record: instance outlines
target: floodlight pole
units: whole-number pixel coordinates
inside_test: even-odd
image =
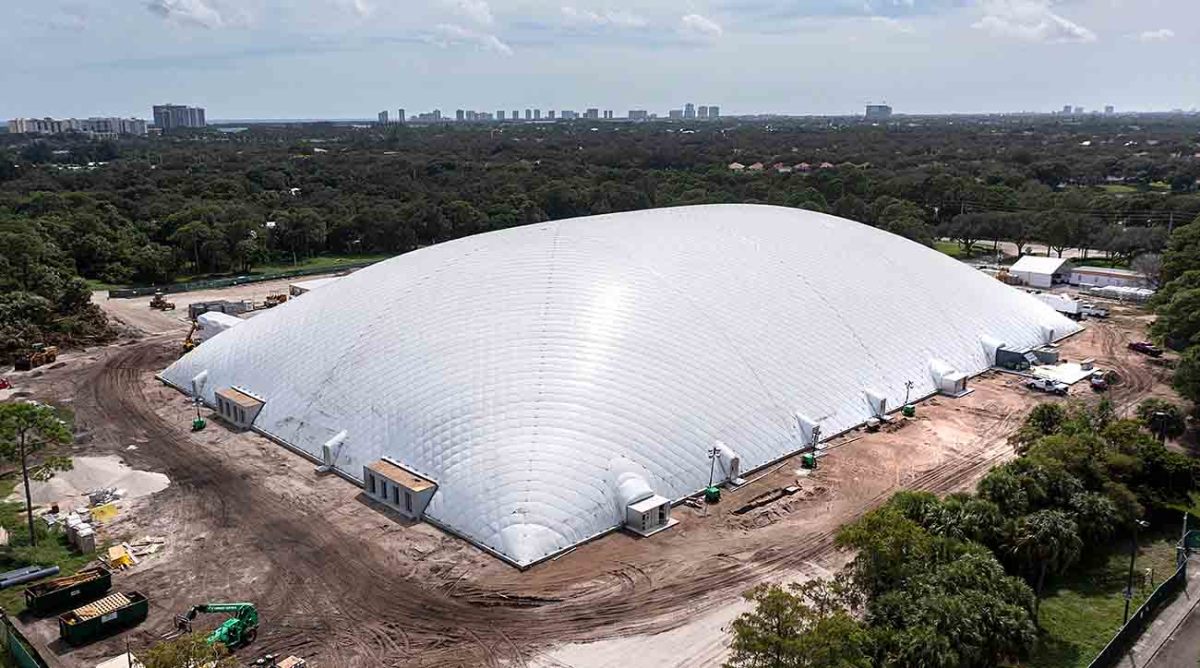
[[[910,392],[914,385],[914,381],[909,380],[905,382],[906,393],[905,398],[904,405],[909,405]]]
[[[708,456],[710,459],[710,475],[708,487],[712,487],[715,474],[715,463],[718,453],[718,449],[715,445],[707,451]]]

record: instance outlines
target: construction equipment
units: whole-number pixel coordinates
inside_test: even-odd
[[[42,343],[36,343],[31,346],[31,351],[18,357],[15,361],[14,366],[15,370],[20,371],[28,371],[46,364],[55,362],[57,358],[58,350],[57,346],[48,346]]]
[[[263,306],[265,308],[272,308],[286,302],[289,297],[287,293],[280,293],[278,294],[271,294],[266,296]]]
[[[12,385],[10,381],[6,378],[0,376],[0,390],[4,390],[11,389]]]
[[[227,613],[233,615],[218,626],[206,639],[207,644],[220,644],[231,651],[253,642],[257,634],[259,624],[258,611],[252,603],[212,603],[193,606],[188,612],[175,618],[176,627],[180,632],[191,633],[191,622],[201,613]]]
[[[174,303],[165,300],[162,292],[156,292],[149,303],[149,308],[163,311],[174,310],[176,307]]]
[[[197,344],[193,337],[199,326],[198,322],[193,321],[189,330],[182,344],[182,350],[184,354],[188,353],[195,348]]]

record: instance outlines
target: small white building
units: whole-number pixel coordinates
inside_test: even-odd
[[[1083,266],[1072,268],[1069,278],[1069,283],[1076,286],[1087,287],[1106,287],[1111,286],[1140,288],[1149,286],[1149,281],[1145,275],[1132,270],[1116,268]]]
[[[1036,256],[1027,255],[1019,259],[1009,270],[1009,274],[1023,284],[1033,287],[1047,289],[1067,282],[1071,271],[1071,265],[1068,259]]]

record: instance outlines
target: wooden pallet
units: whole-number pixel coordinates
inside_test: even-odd
[[[83,621],[111,613],[129,605],[131,601],[124,593],[114,593],[104,598],[92,603],[78,608],[73,611],[75,616],[78,621]]]

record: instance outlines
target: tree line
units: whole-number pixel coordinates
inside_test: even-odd
[[[1122,260],[1161,249],[1168,225],[1200,214],[1194,121],[1147,118],[1119,123],[1068,124],[1032,119],[924,120],[879,127],[833,120],[708,123],[692,129],[669,123],[352,128],[324,124],[254,127],[242,133],[204,132],[100,142],[69,136],[38,138],[0,135],[0,290],[0,355],[37,341],[97,341],[107,334],[96,311],[87,307],[81,278],[112,284],[161,284],[186,276],[245,273],[267,263],[295,262],[321,254],[395,254],[465,235],[554,219],[676,205],[739,202],[772,204],[827,212],[876,226],[927,244],[944,235],[971,249],[982,241],[1001,239],[1094,249]],[[734,174],[727,163],[752,158],[766,162],[834,164],[811,172]],[[1131,192],[1114,194],[1096,186],[1118,178]]]

